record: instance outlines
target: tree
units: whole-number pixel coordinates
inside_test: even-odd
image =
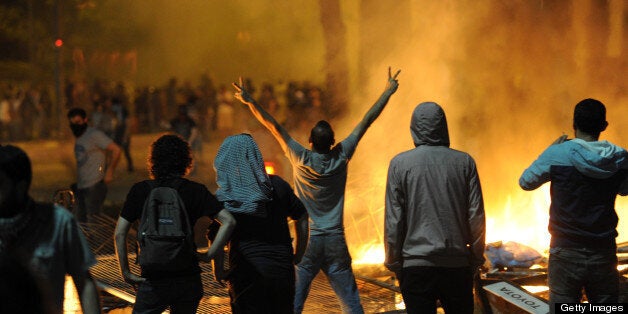
[[[332,104],[330,108],[330,113],[335,114],[339,113],[347,107],[349,103],[348,99],[349,81],[349,69],[346,48],[346,29],[342,19],[339,0],[320,0],[319,2],[326,54],[325,55],[326,89],[329,96],[328,102]]]

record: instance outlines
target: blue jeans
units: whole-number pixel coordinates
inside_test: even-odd
[[[88,222],[89,217],[100,212],[105,200],[107,193],[107,185],[103,181],[99,181],[99,182],[92,186],[85,188],[77,189],[77,201],[78,205],[76,215],[77,220],[80,222]]]
[[[170,313],[177,314],[195,314],[203,294],[203,288],[200,274],[197,275],[154,280],[150,279],[143,283],[139,284],[136,297],[136,302],[133,308],[133,314],[160,314],[169,307]]]
[[[296,288],[294,305],[295,313],[300,314],[303,310],[304,304],[310,289],[311,283],[321,269],[325,273],[333,290],[340,300],[341,306],[343,313],[364,313],[357,288],[354,275],[351,266],[351,258],[346,243],[344,235],[341,235],[314,235],[310,236],[309,242],[305,253],[301,261],[296,267]]]
[[[617,270],[617,258],[615,249],[596,249],[580,248],[582,249],[553,247],[550,251],[548,270],[548,282],[550,290],[550,309],[553,314],[555,303],[581,303],[583,287],[590,303],[617,303],[619,296],[619,274]]]
[[[470,267],[462,267],[454,268],[414,266],[412,267],[405,267],[401,270],[401,274],[397,274],[400,282],[400,287],[406,308],[408,314],[433,314],[437,312],[436,301],[440,300],[445,313],[470,314],[474,313],[473,284],[473,272]]]

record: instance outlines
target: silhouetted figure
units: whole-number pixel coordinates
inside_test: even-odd
[[[26,153],[17,147],[8,145],[0,147],[0,253],[13,256],[24,265],[28,265],[30,271],[34,276],[51,304],[49,313],[62,313],[64,296],[65,276],[70,274],[76,286],[84,313],[100,313],[100,302],[96,285],[91,276],[89,269],[96,261],[80,228],[73,216],[68,210],[57,205],[35,202],[28,194],[32,178],[32,170],[30,161]],[[35,293],[29,299],[34,307],[40,300]],[[10,279],[4,276],[0,276],[3,283]],[[20,310],[23,314],[29,311]],[[1,302],[0,308],[6,303]],[[0,297],[5,297],[4,293]]]
[[[132,224],[142,217],[145,202],[151,192],[153,184],[157,187],[171,187],[176,189],[183,203],[190,226],[194,226],[198,219],[204,216],[218,220],[221,225],[214,240],[207,253],[198,255],[205,261],[210,261],[218,251],[223,249],[235,225],[235,220],[229,212],[223,209],[217,200],[204,185],[183,178],[189,171],[192,164],[192,157],[189,144],[177,135],[163,135],[152,143],[149,159],[149,171],[153,181],[147,180],[133,184],[127,196],[115,229],[115,245],[122,276],[126,282],[138,288],[133,313],[161,313],[169,307],[172,313],[195,313],[203,294],[203,288],[201,280],[201,271],[196,258],[164,267],[155,260],[147,260],[149,266],[144,266],[140,260],[141,276],[132,273],[129,268],[127,250],[127,236]],[[172,224],[173,218],[166,218],[160,224]],[[190,249],[195,253],[196,248],[193,242]],[[194,239],[194,235],[186,235]]]
[[[297,267],[295,306],[295,313],[301,313],[312,281],[321,269],[326,274],[332,287],[341,301],[341,306],[344,312],[357,313],[363,312],[351,264],[351,259],[346,243],[343,220],[345,187],[347,178],[347,166],[360,140],[368,128],[381,113],[398,86],[396,78],[399,72],[392,75],[389,68],[388,79],[386,89],[347,138],[335,146],[334,133],[330,124],[325,120],[320,121],[312,128],[309,139],[310,149],[306,148],[297,142],[288,134],[287,130],[256,102],[244,86],[241,79],[239,84],[233,84],[237,91],[236,98],[246,104],[259,122],[267,128],[279,143],[293,167],[293,176],[296,193],[307,209],[310,219],[310,237],[304,257]]]
[[[300,260],[307,244],[308,232],[307,213],[301,201],[297,198],[289,184],[279,177],[267,174],[264,166],[264,162],[256,143],[249,134],[241,134],[225,138],[214,161],[218,184],[217,197],[236,218],[237,224],[229,244],[229,288],[233,313],[292,313],[294,305],[295,277],[294,264]],[[288,222],[288,217],[295,221],[296,249],[294,253]],[[224,277],[221,259],[217,258],[215,268],[217,278]]]
[[[617,194],[628,195],[628,151],[609,142],[599,140],[600,133],[604,131],[608,125],[605,106],[598,100],[586,99],[581,101],[575,106],[573,120],[575,138],[567,141],[567,135],[562,135],[551,145],[524,171],[519,180],[519,185],[525,190],[534,190],[549,181],[551,198],[548,229],[551,235],[548,275],[550,309],[553,314],[555,303],[580,303],[582,298],[583,287],[589,303],[617,303],[619,296],[619,274],[617,268],[616,241],[618,217],[614,207]]]
[[[438,104],[431,102],[418,104],[413,113],[410,128],[415,148],[399,154],[392,159],[389,166],[386,188],[385,217],[385,237],[384,241],[386,254],[385,266],[396,274],[408,313],[436,313],[436,303],[439,299],[447,314],[472,314],[474,310],[473,289],[473,277],[484,261],[485,231],[485,217],[482,191],[475,161],[467,153],[449,148],[450,141],[445,113]]]

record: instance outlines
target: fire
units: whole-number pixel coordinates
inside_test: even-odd
[[[540,188],[534,191],[519,191],[508,196],[505,204],[498,207],[503,209],[498,212],[492,212],[487,209],[486,218],[486,243],[500,241],[506,242],[511,241],[521,243],[530,246],[542,254],[549,248],[550,236],[547,230],[547,226],[549,218],[549,209],[550,203],[549,184],[545,184]]]
[[[501,241],[506,242],[511,241],[527,245],[533,248],[543,255],[548,256],[550,235],[547,229],[549,218],[549,207],[551,202],[548,183],[534,191],[528,191],[518,190],[513,192],[508,196],[503,204],[493,204],[486,202],[486,243]],[[372,264],[383,264],[385,255],[382,239],[371,239],[365,243],[355,243],[351,241],[349,245],[352,250],[353,264],[357,265]],[[617,228],[619,235],[617,239],[618,243],[628,241],[628,197],[618,197],[615,206],[620,220]],[[373,210],[372,216],[377,216],[381,221],[383,229],[383,208],[379,207]],[[378,233],[370,233],[374,236]]]
[[[383,245],[376,243],[371,244],[365,245],[359,248],[355,258],[353,260],[353,264],[357,265],[372,264],[384,264],[385,254]]]

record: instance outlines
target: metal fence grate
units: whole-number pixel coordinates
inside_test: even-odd
[[[109,307],[120,307],[120,304],[130,306],[133,302],[135,293],[131,286],[122,280],[114,250],[113,237],[116,222],[114,218],[104,215],[97,215],[87,223],[81,225],[87,235],[88,241],[92,249],[97,256],[98,263],[91,270],[100,287],[108,293]],[[359,269],[356,269],[356,279],[365,313],[396,313],[395,305],[396,292],[395,287],[368,276],[359,276]],[[231,313],[229,296],[226,288],[214,281],[211,264],[201,262],[202,274],[202,279],[204,286],[204,295],[199,307],[198,313]],[[341,313],[339,302],[322,271],[314,280],[303,313]],[[136,237],[133,228],[128,237],[129,249],[129,261],[132,272],[140,274],[139,267],[135,262],[134,244]]]

